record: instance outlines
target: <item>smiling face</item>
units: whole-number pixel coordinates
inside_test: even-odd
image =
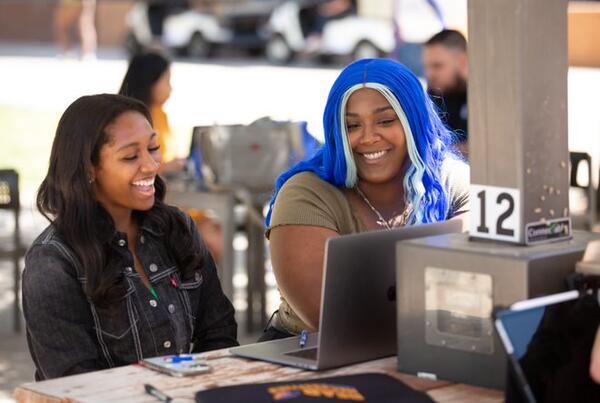
[[[353,93],[348,100],[345,113],[348,136],[356,164],[359,180],[376,184],[385,183],[399,179],[403,174],[403,167],[407,154],[406,137],[401,123],[397,115],[387,100],[379,91],[369,88],[361,88]]]
[[[96,200],[109,212],[118,227],[121,220],[127,219],[133,210],[148,210],[153,207],[155,199],[155,192],[154,181],[160,165],[160,155],[157,136],[147,119],[140,112],[130,111],[121,114],[110,124],[106,127],[105,132],[109,139],[107,143],[101,148],[98,166],[94,167],[91,174]]]

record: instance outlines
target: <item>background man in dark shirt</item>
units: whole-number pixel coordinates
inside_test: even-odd
[[[428,84],[428,91],[434,101],[440,109],[442,119],[457,136],[458,148],[467,157],[467,84],[468,70],[467,45],[465,37],[458,31],[445,29],[436,34],[425,43],[423,54],[423,62],[425,69],[425,74]]]

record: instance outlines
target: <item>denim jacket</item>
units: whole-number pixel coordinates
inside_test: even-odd
[[[52,224],[36,239],[27,253],[23,278],[23,305],[26,321],[28,345],[36,368],[36,381],[134,363],[144,358],[163,355],[205,351],[237,345],[237,326],[232,305],[222,291],[213,259],[203,244],[192,220],[185,216],[195,235],[195,246],[204,256],[203,267],[199,267],[191,281],[182,281],[179,271],[167,250],[164,240],[166,235],[148,220],[142,220],[137,240],[137,255],[159,298],[154,297],[142,282],[134,267],[133,258],[127,246],[126,234],[115,232],[108,249],[114,254],[108,262],[119,265],[117,269],[121,271],[125,297],[107,306],[97,306],[84,293],[85,276],[69,247],[59,238]]]

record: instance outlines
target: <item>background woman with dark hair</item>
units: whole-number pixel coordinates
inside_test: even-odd
[[[68,107],[59,122],[51,153],[49,170],[39,189],[37,206],[51,223],[35,241],[26,256],[26,266],[23,277],[23,302],[29,348],[36,367],[36,380],[46,379],[133,363],[143,358],[162,355],[203,351],[236,345],[237,328],[232,305],[222,292],[213,261],[199,236],[194,223],[189,217],[174,207],[164,204],[165,184],[157,174],[160,164],[158,137],[151,125],[151,115],[140,101],[118,95],[102,94],[80,98]]]
[[[163,164],[160,171],[164,173],[183,170],[185,166],[185,159],[175,159],[170,144],[172,135],[167,116],[163,108],[171,93],[171,79],[170,61],[160,53],[150,52],[137,55],[132,58],[118,94],[135,98],[144,103],[149,109],[154,123],[154,127],[159,136],[158,140],[161,147],[161,155],[163,159]]]

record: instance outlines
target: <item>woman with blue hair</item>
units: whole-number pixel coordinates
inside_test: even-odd
[[[448,220],[468,212],[469,167],[451,151],[452,135],[440,120],[433,105],[416,76],[404,66],[392,60],[378,59],[364,59],[351,64],[342,71],[330,91],[324,113],[325,145],[311,158],[300,162],[279,177],[266,221],[274,271],[282,297],[279,311],[272,319],[261,340],[285,337],[298,333],[305,329],[318,330],[324,249],[327,238],[347,234]]]

